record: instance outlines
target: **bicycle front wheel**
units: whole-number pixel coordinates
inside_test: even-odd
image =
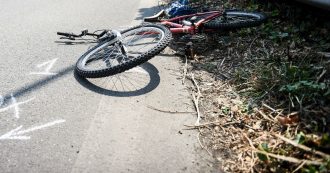
[[[248,27],[252,27],[260,25],[266,20],[266,16],[260,13],[252,12],[247,12],[235,10],[230,10],[225,12],[224,13],[224,14],[218,17],[211,20],[204,24],[204,28],[209,29],[218,29],[225,30],[234,29],[238,29]]]
[[[100,43],[88,51],[78,59],[76,66],[76,72],[81,76],[88,78],[97,78],[104,77],[117,74],[125,71],[141,64],[147,61],[153,57],[158,54],[167,47],[172,37],[171,32],[165,27],[161,25],[153,24],[145,24],[130,28],[121,32],[121,36],[119,44],[111,40],[107,40]],[[123,48],[124,50],[125,54],[123,54]],[[120,44],[124,46],[118,45]]]

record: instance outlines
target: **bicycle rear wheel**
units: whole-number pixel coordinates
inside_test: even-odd
[[[117,74],[125,71],[141,64],[147,61],[153,57],[158,54],[167,47],[172,37],[171,32],[165,27],[161,25],[153,24],[145,24],[130,28],[121,32],[120,44],[124,44],[126,55],[122,54],[122,48],[115,42],[108,40],[101,42],[93,48],[89,50],[78,59],[76,66],[76,71],[78,75],[88,78],[97,78],[104,77]]]
[[[260,25],[266,20],[266,16],[260,13],[254,12],[247,12],[236,10],[231,10],[224,12],[224,14],[213,19],[204,24],[204,28],[209,29],[218,29],[225,30],[234,29],[238,29],[246,27],[252,27]]]

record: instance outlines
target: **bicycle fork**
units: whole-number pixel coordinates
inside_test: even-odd
[[[123,43],[121,38],[121,34],[120,32],[116,30],[112,30],[111,33],[112,36],[110,36],[111,42],[110,40],[109,45],[113,44],[114,47],[118,50],[119,50],[118,55],[117,55],[114,57],[104,57],[104,61],[107,67],[111,67],[110,59],[117,59],[118,62],[120,62],[125,59],[128,58],[127,51],[128,53],[127,48]]]

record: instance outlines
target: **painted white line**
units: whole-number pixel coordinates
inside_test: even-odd
[[[0,108],[4,102],[4,100],[3,96],[0,95]]]
[[[18,120],[19,118],[19,107],[18,107],[16,98],[12,95],[14,94],[11,94],[11,96],[12,104],[16,106],[14,106],[15,116]]]
[[[0,135],[0,140],[27,140],[31,138],[30,136],[24,136],[24,134],[34,131],[38,130],[55,125],[61,123],[65,122],[67,120],[62,119],[47,123],[43,125],[32,127],[25,130],[21,130],[23,126],[20,126],[6,133],[1,136]]]
[[[50,72],[50,70],[53,66],[57,60],[58,58],[54,59],[40,64],[36,66],[38,67],[36,68],[41,68],[41,67],[45,66],[47,67],[43,70],[45,71],[37,72],[31,72],[30,75],[55,75],[58,73],[54,73]]]
[[[30,136],[12,136],[15,135],[16,131],[20,130],[23,126],[20,126],[12,130],[1,136],[0,135],[0,140],[11,139],[16,139],[25,140],[30,139]]]
[[[6,107],[0,109],[0,113],[3,112],[4,112],[12,108],[14,109],[14,115],[16,119],[17,117],[17,119],[21,117],[19,115],[20,113],[19,105],[27,103],[35,99],[35,97],[34,97],[22,102],[17,102],[16,98],[12,95],[14,94],[11,94],[11,104]]]

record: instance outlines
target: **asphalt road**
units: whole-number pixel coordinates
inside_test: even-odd
[[[78,57],[89,48],[88,44],[67,45],[54,42],[58,39],[56,32],[61,31],[78,32],[85,28],[92,30],[108,28],[123,28],[139,23],[139,19],[154,12],[157,0],[137,0],[131,1],[113,0],[109,1],[103,0],[84,1],[72,0],[24,0],[0,0],[0,121],[0,172],[184,172],[206,172],[212,170],[207,164],[205,152],[200,151],[196,136],[197,132],[183,130],[183,124],[193,124],[196,115],[186,113],[180,114],[172,114],[155,110],[154,108],[171,111],[193,111],[192,103],[188,92],[177,78],[181,74],[179,61],[177,57],[158,56],[148,63],[118,76],[99,79],[87,80],[74,75],[73,68]]]

